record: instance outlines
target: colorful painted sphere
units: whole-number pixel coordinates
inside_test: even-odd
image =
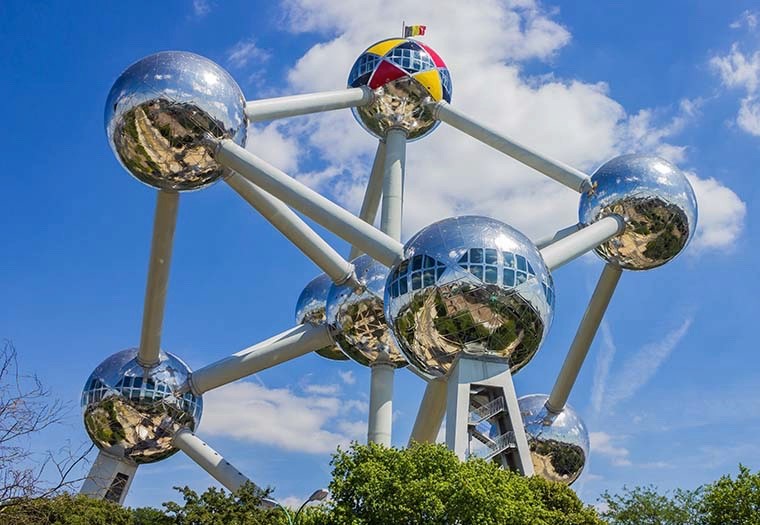
[[[427,45],[409,38],[394,38],[381,41],[371,46],[360,55],[352,67],[347,84],[352,88],[367,86],[374,91],[374,100],[369,105],[353,108],[354,116],[367,131],[382,139],[390,128],[399,128],[406,132],[408,140],[416,140],[431,132],[438,124],[424,104],[429,101],[443,101],[450,102],[452,90],[450,73],[440,56]]]

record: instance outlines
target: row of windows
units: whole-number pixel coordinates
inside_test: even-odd
[[[153,387],[142,387],[142,377],[125,377],[114,389],[110,388],[103,382],[97,378],[93,379],[83,393],[82,398],[83,405],[87,405],[99,402],[109,393],[115,390],[121,393],[124,397],[133,401],[147,400],[152,401],[159,401],[172,394],[172,390],[165,384],[160,384],[155,389],[155,383],[151,380],[146,381],[146,385],[153,385]],[[196,417],[200,417],[200,407],[196,400],[195,396],[190,392],[186,392],[181,397],[181,406],[182,410],[193,413]],[[135,387],[123,385],[135,385],[136,383],[140,385]]]
[[[444,92],[444,99],[449,102],[451,98],[452,88],[452,83],[450,73],[447,68],[438,68]]]
[[[460,267],[472,273],[475,277],[488,284],[501,284],[506,287],[516,287],[526,282],[531,278],[536,278],[535,270],[527,259],[521,255],[494,249],[473,248],[465,252],[458,261]],[[444,264],[427,255],[417,255],[401,263],[391,276],[390,289],[390,296],[395,298],[412,291],[434,285],[443,274],[446,268]],[[543,291],[549,305],[554,306],[554,293],[551,285],[542,282]]]
[[[353,86],[356,79],[373,71],[382,57],[369,53],[367,53],[359,57],[359,58],[354,65],[349,75],[349,79],[348,84]]]
[[[406,70],[407,72],[412,73],[429,70],[435,68],[435,64],[427,53],[421,50],[417,49],[404,48],[400,46],[393,49],[386,57],[390,61]]]

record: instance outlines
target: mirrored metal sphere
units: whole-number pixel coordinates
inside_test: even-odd
[[[202,398],[189,392],[177,397],[173,392],[186,382],[190,370],[184,362],[170,353],[160,352],[160,362],[155,368],[145,369],[135,361],[138,350],[133,348],[114,354],[101,363],[89,377],[83,390],[81,402],[84,414],[85,429],[98,448],[114,456],[131,460],[138,464],[155,462],[170,456],[177,451],[172,445],[173,435],[183,426],[193,430],[199,423],[202,411]]]
[[[353,260],[357,279],[361,287],[355,288],[348,284],[337,286],[333,284],[330,289],[327,300],[327,320],[335,330],[335,340],[344,353],[359,364],[369,366],[382,359],[388,359],[395,367],[402,367],[408,364],[397,348],[390,334],[384,313],[383,296],[388,269],[367,255],[363,255]]]
[[[309,323],[313,325],[321,325],[326,323],[326,303],[329,290],[332,285],[332,281],[327,275],[323,273],[308,283],[299,296],[296,307],[295,318],[297,324],[302,324]],[[340,349],[337,345],[333,344],[316,350],[317,354],[328,359],[337,360],[347,360],[349,359]]]
[[[587,225],[605,216],[615,213],[624,217],[628,225],[624,232],[601,245],[596,251],[605,260],[628,270],[645,270],[660,266],[677,256],[686,246],[694,234],[697,221],[697,203],[693,189],[684,174],[668,161],[653,156],[635,155],[624,155],[611,160],[600,167],[591,178],[595,188],[581,196],[579,215],[581,223]]]
[[[371,46],[361,54],[352,67],[348,81],[348,87],[368,86],[374,93],[374,101],[368,105],[351,109],[355,117],[368,132],[382,139],[390,128],[400,128],[407,132],[407,140],[416,140],[431,132],[438,124],[423,103],[427,101],[451,101],[452,84],[449,71],[442,59],[434,50],[422,43],[408,38],[394,38],[381,41]]]
[[[571,406],[566,405],[563,411],[557,414],[548,411],[544,406],[549,396],[540,394],[534,394],[519,398],[518,403],[530,449],[535,474],[548,480],[571,484],[580,476],[587,461],[590,447],[588,432],[584,423]]]
[[[429,379],[447,376],[458,353],[483,354],[506,358],[513,373],[526,365],[538,350],[553,318],[554,292],[552,278],[536,246],[519,231],[495,219],[476,216],[465,216],[445,219],[426,227],[409,240],[405,246],[405,260],[391,269],[385,292],[386,315],[396,341],[409,362],[424,377]]]
[[[110,144],[121,164],[137,179],[157,189],[178,191],[199,189],[229,175],[230,171],[217,164],[205,139],[209,136],[220,139],[227,138],[242,146],[245,142],[247,124],[244,96],[233,78],[223,69],[212,61],[192,53],[171,51],[150,55],[127,68],[115,82],[108,96],[105,111],[105,125]]]

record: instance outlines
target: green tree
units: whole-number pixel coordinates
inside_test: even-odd
[[[699,506],[703,525],[760,525],[760,471],[754,474],[745,466],[739,464],[739,473],[735,479],[727,475],[706,487]]]
[[[179,525],[273,525],[286,524],[287,520],[280,509],[265,509],[261,507],[262,500],[268,496],[270,491],[261,489],[248,482],[236,492],[232,493],[211,487],[200,495],[187,487],[175,487],[182,495],[185,503],[181,505],[175,502],[169,502],[163,504],[167,514],[171,519],[168,523]],[[147,522],[143,525],[164,525],[161,521],[152,523]]]
[[[114,503],[106,501],[93,499],[83,496],[73,496],[69,494],[63,494],[52,498],[36,498],[19,501],[15,505],[4,507],[0,512],[0,525],[134,525],[133,512]],[[148,522],[152,525],[161,525],[160,522]]]
[[[622,494],[613,495],[606,491],[600,499],[606,504],[607,509],[602,513],[602,517],[611,525],[695,525],[699,523],[699,513],[698,509],[699,499],[699,491],[678,490],[671,497],[668,493],[660,494],[654,486],[630,488],[624,487]]]
[[[499,468],[493,463],[478,459],[462,462],[442,445],[416,444],[407,449],[394,449],[373,445],[363,446],[355,444],[348,451],[339,451],[332,460],[333,478],[330,487],[332,502],[319,509],[312,510],[304,516],[303,523],[342,525],[382,525],[394,523],[409,525],[489,524],[520,525],[596,525],[602,523],[593,509],[583,504],[569,487],[536,478],[526,478]]]

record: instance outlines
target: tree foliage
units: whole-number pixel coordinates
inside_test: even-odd
[[[760,525],[760,472],[754,474],[747,468],[740,464],[738,476],[734,479],[729,475],[724,476],[715,482],[694,490],[677,490],[672,495],[659,493],[654,487],[639,487],[632,489],[624,489],[623,494],[613,495],[606,492],[601,498],[608,508],[601,516],[611,525]]]
[[[478,459],[462,462],[450,451],[441,445],[415,444],[407,449],[386,448],[375,445],[363,446],[354,444],[348,451],[339,451],[333,458],[333,480],[330,485],[332,503],[307,515],[308,523],[343,525],[417,524],[544,525],[593,525],[602,523],[593,509],[583,504],[569,487],[536,478],[528,478],[500,469],[493,463]]]

